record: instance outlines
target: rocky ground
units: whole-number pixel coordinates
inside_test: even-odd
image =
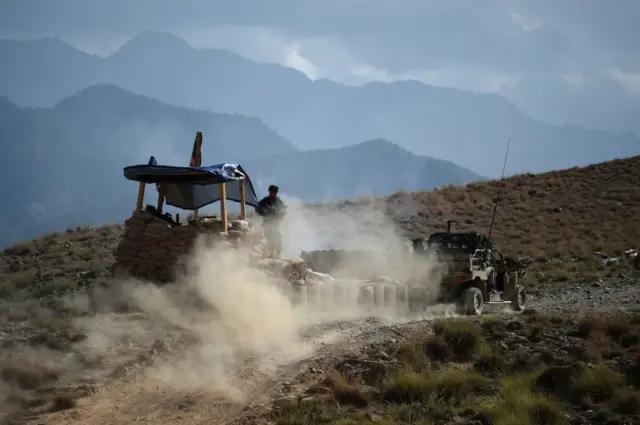
[[[541,312],[562,313],[579,313],[589,311],[597,311],[601,312],[623,310],[633,311],[640,308],[640,279],[630,275],[606,279],[597,278],[591,281],[585,281],[577,283],[567,283],[555,286],[548,285],[544,288],[530,288],[529,307]]]
[[[13,414],[4,418],[5,423],[149,423],[199,423],[342,424],[357,423],[402,424],[640,424],[638,381],[640,366],[640,281],[630,276],[579,284],[534,289],[529,299],[529,310],[522,314],[500,311],[489,312],[482,318],[442,318],[446,308],[432,308],[424,318],[402,319],[370,318],[312,323],[300,330],[301,343],[310,343],[311,350],[287,360],[277,352],[235,365],[245,399],[233,400],[202,388],[168,388],[151,379],[147,372],[159,363],[173,362],[179,353],[189,352],[194,343],[194,336],[177,329],[154,326],[144,317],[131,313],[119,317],[125,327],[137,322],[135,335],[120,335],[112,350],[89,356],[80,347],[87,345],[87,334],[77,326],[37,308],[29,314],[42,325],[40,333],[3,324],[2,351],[18,353],[20,347],[31,347],[17,355],[3,357],[0,365],[7,395]]]

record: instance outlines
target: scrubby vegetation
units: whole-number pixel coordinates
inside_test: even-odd
[[[606,316],[592,313],[580,318],[560,316],[544,316],[532,313],[509,321],[493,318],[471,321],[467,319],[444,319],[433,323],[433,332],[424,324],[399,345],[387,345],[385,353],[392,359],[361,360],[361,364],[385,366],[384,372],[377,381],[372,381],[365,366],[358,375],[333,371],[299,398],[290,398],[274,410],[273,420],[280,425],[325,424],[455,424],[532,425],[640,423],[640,314]]]
[[[500,201],[492,234],[493,243],[507,254],[530,257],[534,262],[530,281],[540,283],[562,282],[577,280],[593,280],[599,277],[617,277],[628,272],[630,261],[624,251],[640,248],[640,156],[539,174],[523,174],[507,178],[501,182],[496,180],[476,182],[465,186],[446,186],[433,191],[415,193],[399,192],[383,200],[361,199],[344,202],[340,207],[346,211],[364,204],[375,204],[386,211],[408,235],[428,236],[433,231],[446,229],[446,220],[456,220],[458,230],[488,233],[493,211],[493,203],[500,187]],[[595,252],[601,252],[616,259],[607,262]]]

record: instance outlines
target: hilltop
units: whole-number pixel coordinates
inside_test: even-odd
[[[267,187],[267,182],[274,182],[280,185],[284,192],[306,202],[319,200],[328,201],[369,195],[374,196],[386,196],[399,190],[418,191],[429,190],[439,186],[448,184],[459,185],[483,179],[481,176],[468,169],[451,162],[414,154],[390,141],[378,138],[342,148],[330,149],[321,149],[268,155],[243,165],[250,174],[254,182],[261,182],[259,189],[264,192]]]
[[[196,49],[180,38],[169,34],[147,32],[137,35],[108,57],[88,55],[59,40],[50,38],[33,41],[0,40],[0,57],[5,65],[0,70],[0,92],[21,105],[34,106],[50,106],[77,90],[96,84],[112,83],[132,92],[152,97],[176,106],[258,117],[300,149],[338,148],[379,137],[393,141],[416,154],[452,161],[485,176],[498,176],[505,142],[510,136],[513,140],[510,164],[515,172],[539,172],[640,154],[640,139],[632,133],[619,135],[611,132],[550,125],[533,119],[504,98],[495,94],[478,94],[454,89],[430,86],[417,81],[399,81],[388,83],[372,83],[359,87],[342,85],[326,80],[311,80],[296,70],[276,65],[256,63],[226,50]]]

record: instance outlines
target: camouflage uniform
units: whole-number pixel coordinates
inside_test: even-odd
[[[282,244],[280,230],[280,225],[286,212],[286,205],[277,194],[265,197],[260,201],[256,212],[263,217],[263,223],[264,235],[267,242],[267,248],[269,256],[279,257],[282,250]],[[271,193],[273,186],[270,186]],[[278,192],[276,187],[275,193]]]

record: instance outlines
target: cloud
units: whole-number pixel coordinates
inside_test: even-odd
[[[511,12],[510,16],[514,23],[520,27],[523,31],[528,32],[542,29],[544,25],[541,21],[529,21],[524,19],[520,14],[516,12]]]
[[[193,29],[179,33],[192,45],[199,48],[222,48],[231,50],[258,62],[276,63],[299,70],[313,80],[322,78],[350,85],[362,85],[373,81],[386,82],[401,80],[417,80],[432,85],[476,91],[495,92],[507,85],[517,83],[521,77],[517,74],[504,72],[495,67],[473,66],[462,63],[440,64],[431,68],[395,71],[382,66],[376,66],[358,57],[357,53],[349,50],[346,42],[335,36],[300,37],[277,28],[232,26],[218,26]]]
[[[228,26],[278,29],[302,39],[333,37],[339,39],[346,50],[358,53],[359,60],[375,68],[384,68],[395,74],[412,69],[431,69],[459,62],[474,66],[499,68],[506,72],[516,72],[550,70],[561,71],[568,66],[606,67],[612,60],[629,61],[629,52],[640,52],[640,36],[636,21],[640,13],[640,3],[636,0],[619,0],[614,7],[599,0],[568,0],[560,2],[549,0],[422,0],[324,0],[275,0],[267,2],[259,0],[212,0],[205,2],[198,0],[138,0],[134,2],[127,0],[66,0],[62,3],[39,0],[6,0],[0,3],[0,26],[4,35],[38,33],[65,35],[95,34],[128,35],[144,30],[184,32],[194,28]],[[623,71],[632,64],[619,65]],[[291,60],[300,61],[294,54]]]
[[[56,35],[91,53],[107,54],[142,30],[166,31],[181,35],[196,47],[227,48],[255,61],[277,63],[297,69],[313,79],[325,78],[348,84],[413,79],[436,85],[479,91],[499,91],[530,78],[545,76],[562,79],[574,90],[594,84],[589,75],[604,71],[630,93],[637,93],[634,77],[640,67],[640,34],[635,17],[640,16],[640,2],[636,0],[619,0],[614,7],[599,0],[481,0],[323,0],[236,0],[232,2],[224,0],[183,0],[178,3],[172,0],[66,0],[62,3],[39,0],[5,0],[0,3],[0,37]]]
[[[635,93],[640,94],[640,73],[627,73],[623,72],[618,69],[609,69],[608,72],[609,77],[614,81],[618,83],[627,90]]]

